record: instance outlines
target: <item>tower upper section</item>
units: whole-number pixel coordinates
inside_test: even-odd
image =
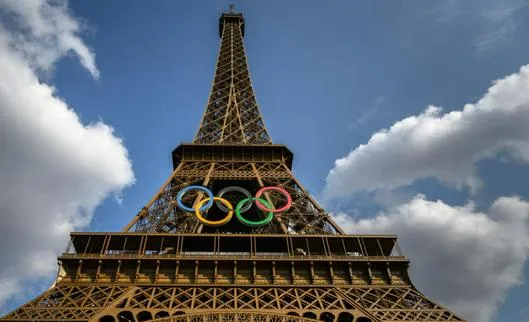
[[[228,21],[233,21],[240,25],[241,33],[242,37],[244,37],[244,23],[245,21],[243,16],[242,13],[239,13],[229,12],[227,13],[223,13],[219,19],[219,37],[222,38],[224,29],[224,23]]]
[[[243,40],[244,32],[244,19],[241,13],[228,12],[221,15],[219,23],[219,34],[221,38],[214,79],[208,102],[199,128],[194,139],[193,143],[204,144],[271,144],[272,142],[264,123],[255,97],[250,78]]]

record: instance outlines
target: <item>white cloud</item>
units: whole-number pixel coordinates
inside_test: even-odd
[[[375,198],[389,209],[369,219],[355,220],[344,214],[336,215],[338,223],[351,233],[396,233],[402,247],[411,260],[412,280],[427,296],[431,296],[471,321],[491,321],[509,289],[522,282],[523,269],[529,255],[529,203],[516,197],[503,197],[496,200],[487,212],[477,212],[472,203],[459,207],[450,206],[441,201],[431,202],[420,196],[410,199],[404,195],[394,195],[395,188],[406,186],[421,178],[433,177],[451,186],[471,188],[475,193],[482,183],[476,172],[475,165],[479,160],[500,156],[529,163],[529,64],[518,72],[495,82],[477,103],[467,104],[460,110],[445,113],[438,107],[430,106],[421,114],[403,119],[390,127],[375,133],[367,143],[358,147],[343,158],[336,160],[334,168],[329,172],[324,193],[326,199],[351,195],[360,191],[374,191]]]
[[[479,23],[477,29],[481,31],[475,38],[473,44],[476,48],[477,52],[481,54],[493,51],[500,48],[505,48],[505,45],[514,40],[515,33],[523,21],[521,12],[529,6],[529,1],[525,0],[444,0],[436,4],[431,11],[436,17],[438,21],[445,23],[453,23],[455,19],[465,20],[466,25],[475,21]]]
[[[505,0],[500,2],[492,1],[492,5],[488,9],[483,15],[487,19],[492,22],[499,23],[501,24],[510,19],[518,12],[523,9],[529,6],[529,1],[525,0]]]
[[[477,2],[481,9],[479,11],[484,21],[484,32],[476,38],[475,45],[478,53],[483,53],[495,50],[495,49],[505,47],[506,44],[513,41],[515,33],[521,23],[518,14],[529,5],[529,1],[525,0],[504,0],[502,1],[490,0],[485,2],[481,1]]]
[[[516,73],[495,82],[478,102],[465,105],[463,109],[443,114],[440,107],[430,106],[420,115],[411,116],[395,123],[389,130],[384,129],[374,134],[367,143],[356,148],[346,156],[335,161],[335,166],[328,174],[323,195],[327,198],[346,196],[361,190],[372,191],[379,188],[391,189],[411,184],[416,179],[434,177],[445,183],[459,187],[467,186],[474,190],[480,188],[481,182],[475,171],[475,163],[485,158],[493,157],[500,152],[507,152],[511,157],[523,162],[529,162],[529,133],[527,125],[529,121],[529,65],[525,65]]]
[[[352,129],[364,125],[368,119],[370,119],[386,102],[387,100],[384,96],[380,96],[375,99],[374,104],[370,107],[362,111],[362,112],[359,118],[354,122],[349,125],[349,128]]]
[[[12,49],[16,49],[19,54],[23,55],[25,60],[31,67],[45,71],[51,71],[58,59],[71,52],[75,53],[84,67],[97,79],[100,75],[95,63],[95,55],[77,35],[81,30],[81,24],[72,15],[68,8],[67,1],[61,0],[57,1],[35,0],[3,0],[0,4],[0,9],[11,18],[10,39]]]
[[[512,41],[513,36],[519,25],[510,15],[499,20],[488,19],[492,21],[490,21],[487,31],[477,37],[475,41],[475,45],[477,49],[478,53],[482,53],[490,51],[504,44],[508,41]]]
[[[0,1],[0,13],[4,19],[0,27],[0,141],[0,309],[7,299],[25,292],[28,285],[56,272],[56,256],[65,248],[69,232],[86,227],[90,221],[94,210],[108,195],[117,194],[135,180],[126,149],[121,139],[115,136],[111,127],[101,122],[86,125],[82,123],[77,114],[60,98],[55,93],[53,87],[39,81],[36,74],[38,70],[52,70],[55,62],[71,50],[77,54],[83,66],[95,77],[99,75],[93,55],[77,35],[79,25],[69,12],[64,2],[24,1]]]
[[[529,203],[515,197],[503,197],[496,200],[487,213],[476,212],[471,203],[461,207],[452,207],[440,201],[434,202],[425,200],[423,196],[418,196],[410,202],[393,208],[373,218],[356,221],[345,215],[339,214],[334,218],[349,233],[390,233],[399,235],[399,243],[403,251],[411,260],[411,277],[415,285],[427,296],[435,299],[471,322],[486,322],[491,321],[499,305],[510,288],[522,282],[523,266],[529,255]]]

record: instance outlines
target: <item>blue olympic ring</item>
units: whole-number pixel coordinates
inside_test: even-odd
[[[214,197],[211,191],[207,188],[203,186],[193,185],[185,188],[184,188],[178,192],[177,197],[176,196],[178,206],[183,210],[187,211],[188,212],[193,212],[196,210],[195,209],[185,206],[182,201],[182,196],[186,193],[191,190],[199,190],[205,192],[209,198],[208,202],[205,205],[200,208],[201,211],[204,211],[208,209],[212,206],[214,201]]]

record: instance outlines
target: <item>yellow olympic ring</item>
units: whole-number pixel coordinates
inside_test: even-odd
[[[225,205],[228,209],[229,210],[225,218],[215,221],[208,220],[202,216],[201,211],[201,207],[211,199],[208,197],[199,202],[195,207],[195,213],[197,217],[198,220],[205,224],[212,226],[218,226],[223,225],[227,223],[232,219],[233,215],[233,207],[229,201],[223,198],[218,197],[214,197],[213,200],[215,201],[219,201]]]

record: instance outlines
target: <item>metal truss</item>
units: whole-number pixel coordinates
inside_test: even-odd
[[[284,162],[238,162],[193,161],[189,162],[181,162],[155,196],[124,229],[124,231],[149,232],[200,232],[203,228],[194,215],[181,211],[178,207],[175,199],[178,191],[188,185],[203,185],[212,188],[216,182],[227,180],[233,180],[258,188],[265,186],[277,186],[285,188],[292,195],[293,204],[289,210],[276,216],[274,220],[268,226],[252,229],[251,232],[258,233],[287,233],[310,234],[343,233],[321,206],[312,198],[298,181]],[[283,204],[282,195],[269,194],[267,198],[271,203],[276,205]],[[201,199],[202,194],[188,194],[186,202],[195,203]]]
[[[240,321],[249,321],[253,313],[253,321],[361,321],[365,322],[392,321],[463,321],[447,310],[429,300],[411,287],[361,288],[309,288],[213,287],[160,287],[138,286],[123,287],[115,286],[71,286],[65,285],[55,287],[31,302],[9,314],[4,319],[14,321],[42,320],[53,321],[148,321],[159,319],[163,321],[221,321],[225,320]]]
[[[251,83],[243,41],[243,31],[244,21],[241,14],[225,14],[221,20],[221,31],[222,39],[217,61],[215,75],[207,106],[193,143],[224,143],[247,144],[272,144],[271,139],[263,122]]]
[[[313,319],[288,315],[284,315],[268,313],[246,312],[232,312],[228,313],[224,312],[208,312],[204,313],[188,314],[179,316],[164,318],[152,320],[152,321],[165,322],[177,322],[184,321],[188,322],[217,321],[224,321],[233,322],[237,321],[260,322],[287,322],[318,321]]]

